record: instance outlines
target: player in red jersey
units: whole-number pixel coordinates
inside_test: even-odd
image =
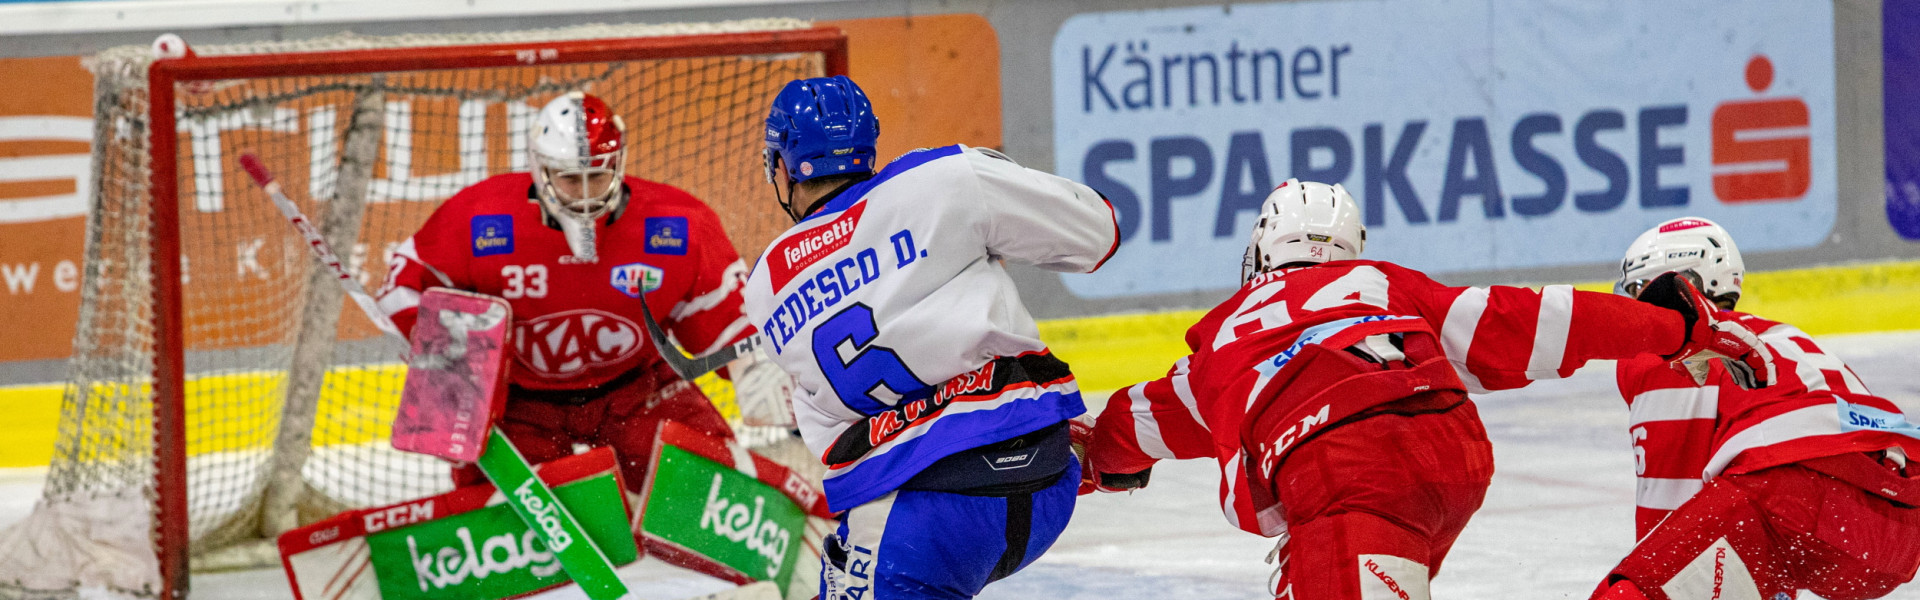
[[[1920,467],[1907,465],[1907,456],[1920,450],[1920,433],[1890,401],[1872,395],[1852,371],[1793,326],[1733,311],[1743,284],[1743,262],[1727,231],[1706,219],[1684,218],[1666,222],[1642,234],[1628,249],[1617,291],[1624,296],[1639,292],[1647,280],[1674,271],[1693,281],[1722,309],[1721,318],[1739,322],[1758,334],[1775,356],[1779,381],[1766,389],[1746,390],[1731,382],[1722,367],[1706,364],[1700,379],[1671,370],[1659,359],[1646,356],[1617,364],[1619,390],[1631,411],[1630,429],[1639,470],[1637,524],[1639,543],[1596,590],[1594,597],[1612,600],[1783,599],[1808,589],[1829,600],[1859,600],[1882,597],[1913,578],[1920,561]]]
[[[412,329],[421,292],[431,287],[447,287],[500,296],[511,304],[515,321],[509,399],[500,427],[531,463],[572,455],[574,443],[615,448],[626,484],[632,489],[642,485],[660,420],[671,420],[717,437],[732,438],[729,425],[697,387],[675,375],[648,340],[639,296],[645,293],[654,317],[685,349],[702,355],[753,333],[741,312],[739,290],[747,271],[710,207],[672,186],[624,175],[624,124],[600,98],[574,91],[544,106],[529,140],[533,171],[494,176],[464,189],[441,205],[420,229],[394,252],[378,303],[404,332]],[[483,481],[478,469],[470,465],[456,468],[454,478],[460,486]]]
[[[1490,446],[1467,392],[1517,388],[1537,379],[1564,377],[1588,360],[1652,354],[1671,360],[1700,356],[1733,356],[1736,367],[1766,380],[1770,362],[1744,327],[1716,320],[1703,296],[1686,285],[1668,286],[1655,305],[1563,286],[1463,288],[1443,285],[1414,270],[1383,262],[1358,260],[1366,238],[1358,207],[1342,187],[1288,180],[1265,200],[1243,267],[1243,287],[1185,334],[1192,354],[1176,363],[1166,377],[1117,391],[1092,428],[1078,427],[1088,474],[1084,489],[1114,491],[1144,485],[1151,464],[1160,459],[1215,457],[1222,470],[1221,503],[1229,521],[1247,531],[1280,539],[1274,552],[1281,557],[1272,591],[1277,597],[1303,600],[1426,599],[1428,582],[1484,496],[1493,471]]]

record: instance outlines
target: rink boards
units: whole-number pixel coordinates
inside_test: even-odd
[[[1793,324],[1815,335],[1920,329],[1920,261],[1901,261],[1752,273],[1747,279],[1740,309]],[[1058,355],[1070,363],[1084,390],[1111,390],[1160,375],[1186,352],[1181,336],[1205,311],[1187,310],[1054,320],[1040,323],[1041,335]],[[57,428],[64,385],[0,386],[0,403],[14,407],[14,417],[0,422],[0,436],[17,442],[0,447],[0,468],[48,465]],[[389,423],[404,376],[404,367],[396,363],[334,369],[328,372],[320,405],[326,410],[372,411],[363,419]],[[267,447],[279,418],[275,412],[196,420],[191,426],[215,430],[197,433],[188,449],[192,455]],[[283,393],[286,373],[251,371],[198,377],[188,383],[189,415],[210,403],[208,390],[223,390],[225,404],[259,401]],[[382,428],[347,430],[320,428],[315,432],[317,447],[384,442],[387,431]],[[697,382],[728,418],[737,416],[731,385],[710,375]],[[1577,285],[1591,291],[1610,291],[1610,281]]]

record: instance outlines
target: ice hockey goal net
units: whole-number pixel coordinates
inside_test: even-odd
[[[845,37],[792,19],[705,24],[598,26],[492,34],[375,37],[344,35],[305,41],[193,48],[197,56],[156,61],[149,47],[110,49],[89,61],[96,75],[94,167],[81,312],[53,462],[35,514],[0,536],[0,597],[182,596],[188,568],[265,562],[273,535],[347,508],[391,503],[444,491],[450,486],[445,464],[392,451],[386,442],[404,371],[396,360],[403,350],[350,307],[302,247],[299,237],[237,167],[237,156],[251,151],[271,167],[369,288],[384,279],[387,254],[456,190],[492,175],[526,168],[526,137],[537,108],[556,95],[582,89],[606,99],[629,126],[628,172],[684,188],[716,209],[741,255],[752,257],[787,224],[769,206],[758,160],[764,111],[772,95],[789,79],[845,72]]]

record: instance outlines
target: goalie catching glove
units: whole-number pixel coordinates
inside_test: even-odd
[[[1767,346],[1750,330],[1737,322],[1721,319],[1717,308],[1690,282],[1678,273],[1667,272],[1649,281],[1636,296],[1637,300],[1679,312],[1684,317],[1686,339],[1680,350],[1664,357],[1667,361],[1680,363],[1697,384],[1705,384],[1711,359],[1718,359],[1738,385],[1746,389],[1757,389],[1771,384],[1776,378],[1773,356]]]
[[[1143,488],[1149,483],[1151,468],[1128,474],[1101,473],[1094,467],[1088,450],[1094,439],[1094,419],[1092,415],[1083,415],[1069,421],[1070,435],[1073,453],[1078,458],[1081,468],[1081,481],[1078,490],[1079,496],[1097,492],[1120,492]]]

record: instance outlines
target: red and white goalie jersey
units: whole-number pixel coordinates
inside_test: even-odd
[[[596,262],[583,264],[574,257],[561,230],[546,225],[546,216],[533,197],[532,177],[526,172],[491,177],[465,189],[438,207],[419,231],[393,251],[389,279],[378,295],[379,305],[403,332],[411,332],[421,292],[430,287],[446,287],[505,297],[515,316],[513,384],[529,389],[581,389],[602,385],[629,371],[662,360],[646,336],[639,295],[645,293],[654,318],[687,350],[701,355],[753,333],[740,308],[740,287],[747,270],[711,209],[688,193],[667,185],[631,177],[623,179],[630,196],[622,212],[600,219]]]
[[[1192,354],[1180,360],[1165,377],[1117,391],[1096,424],[1091,459],[1101,473],[1136,473],[1163,459],[1214,457],[1222,469],[1221,503],[1229,522],[1246,531],[1273,537],[1286,528],[1266,480],[1292,446],[1343,419],[1377,405],[1440,389],[1486,391],[1521,387],[1534,380],[1565,377],[1589,360],[1675,352],[1683,346],[1682,318],[1678,313],[1607,294],[1576,292],[1570,286],[1466,288],[1443,285],[1414,270],[1383,262],[1355,260],[1261,274],[1201,319],[1185,336]],[[1360,373],[1341,364],[1357,352],[1411,363],[1412,368]]]
[[[1637,464],[1637,537],[1641,537],[1718,475],[1743,473],[1819,457],[1899,448],[1897,455],[1920,453],[1920,440],[1898,432],[1908,428],[1898,406],[1872,394],[1842,361],[1827,353],[1796,327],[1729,310],[1722,314],[1754,331],[1773,353],[1778,378],[1771,386],[1757,390],[1742,390],[1715,360],[1705,385],[1696,385],[1689,376],[1672,370],[1656,356],[1618,362],[1617,379],[1620,392],[1630,409],[1630,428]]]

